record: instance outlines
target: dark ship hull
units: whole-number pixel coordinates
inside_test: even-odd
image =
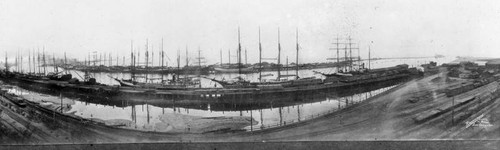
[[[87,97],[104,97],[112,99],[116,99],[138,101],[143,101],[146,99],[149,101],[161,101],[173,99],[182,99],[186,101],[198,101],[226,99],[233,99],[238,98],[243,99],[248,98],[253,99],[266,96],[300,92],[306,92],[322,90],[326,91],[331,90],[342,89],[367,85],[380,82],[391,82],[400,79],[406,79],[416,74],[408,69],[407,70],[396,73],[379,76],[351,82],[343,82],[343,80],[327,80],[328,78],[317,83],[318,79],[310,79],[286,81],[285,83],[274,84],[268,83],[246,83],[250,86],[229,88],[207,88],[179,87],[175,86],[171,87],[125,87],[104,85],[99,83],[91,84],[80,83],[76,84],[65,81],[44,80],[36,79],[31,79],[16,75],[12,76],[5,72],[0,73],[0,79],[8,83],[43,90],[49,91],[53,93],[68,92]],[[317,82],[310,82],[313,80]],[[270,87],[277,85],[277,87]]]

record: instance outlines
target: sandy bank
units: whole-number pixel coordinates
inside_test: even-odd
[[[172,113],[167,113],[159,116],[159,122],[138,127],[134,122],[130,120],[116,119],[107,120],[93,119],[105,123],[106,125],[137,130],[158,132],[181,133],[202,133],[223,130],[240,130],[245,127],[258,124],[258,122],[252,118],[247,116],[236,116],[204,117],[194,116]]]

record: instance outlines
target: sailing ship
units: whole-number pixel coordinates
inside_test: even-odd
[[[393,81],[410,77],[417,71],[415,68],[410,68],[406,65],[402,65],[390,68],[375,70],[342,72],[344,76],[338,76],[340,72],[331,75],[325,74],[326,79],[307,77],[303,78],[298,76],[298,65],[295,66],[296,70],[295,79],[284,79],[279,69],[277,78],[273,80],[262,80],[263,76],[261,70],[259,73],[259,81],[255,82],[246,80],[242,77],[238,77],[233,80],[223,80],[209,79],[220,84],[224,88],[218,88],[200,87],[199,82],[200,75],[198,79],[186,76],[181,79],[180,56],[178,56],[178,65],[177,69],[178,73],[172,76],[172,80],[163,80],[159,83],[138,82],[135,78],[137,77],[134,72],[137,61],[138,60],[131,51],[131,66],[132,74],[131,79],[121,79],[113,78],[119,82],[121,86],[116,86],[106,85],[95,82],[95,79],[91,78],[85,83],[62,81],[30,79],[20,76],[11,76],[13,73],[8,70],[0,72],[0,79],[5,82],[20,85],[28,88],[35,87],[39,90],[43,89],[49,91],[71,92],[79,95],[133,100],[142,101],[146,97],[150,100],[165,100],[165,97],[173,97],[197,100],[197,99],[230,97],[250,97],[272,95],[278,93],[293,93],[311,91],[338,89],[375,83]],[[262,49],[259,35],[259,48],[260,54],[258,71],[262,69]],[[278,39],[278,64],[280,63],[281,45]],[[297,55],[299,50],[298,37],[297,35]],[[241,45],[239,40],[238,51],[241,52]],[[237,64],[241,64],[241,60],[239,60]],[[278,31],[278,38],[279,40],[279,29]],[[149,78],[146,74],[145,78]],[[240,35],[239,28],[238,35]]]
[[[221,65],[214,66],[214,71],[218,73],[240,73],[238,72],[245,73],[254,73],[255,71],[254,67],[250,65],[242,64],[219,64]]]
[[[339,52],[340,50],[344,50],[345,52],[344,62],[348,62],[343,66],[337,68],[337,72],[331,73],[325,73],[314,71],[313,72],[320,74],[326,77],[324,81],[323,80],[324,84],[334,84],[340,82],[346,83],[350,83],[359,82],[359,83],[368,82],[381,78],[393,76],[400,74],[409,73],[409,66],[406,64],[397,65],[392,67],[381,68],[375,69],[371,69],[371,47],[368,48],[368,63],[369,67],[367,69],[364,63],[360,64],[361,60],[359,54],[359,47],[351,47],[355,44],[350,37],[347,39],[347,43],[343,43],[339,42],[339,38],[336,38],[336,42],[332,43],[337,47],[330,50],[337,50],[337,63],[340,63]],[[358,50],[358,60],[357,69],[355,68],[353,63],[354,61],[352,55],[352,50]],[[338,46],[342,44],[346,47],[345,48],[341,48]]]
[[[296,51],[297,49],[296,60],[297,63],[296,68],[296,75],[281,75],[281,63],[280,65],[281,56],[280,32],[278,28],[278,65],[277,78],[274,80],[268,80],[266,81],[262,79],[263,75],[262,74],[262,48],[260,38],[260,27],[259,30],[259,69],[258,67],[259,73],[259,82],[252,82],[245,80],[241,77],[234,78],[237,80],[226,81],[213,79],[211,80],[220,84],[225,88],[249,88],[272,89],[280,89],[288,87],[292,87],[310,85],[320,84],[322,79],[317,79],[314,77],[300,78],[298,74],[298,56],[299,52],[298,33],[298,29],[296,35]],[[240,39],[239,40],[240,35],[239,28],[238,31],[238,38],[239,44],[238,51],[241,52]],[[289,77],[294,77],[296,78],[291,80],[287,79]],[[241,60],[239,54],[239,60]],[[241,73],[241,67],[240,69],[240,75]]]
[[[43,74],[40,69],[37,74],[36,69],[35,69],[37,65],[35,61],[35,57],[33,55],[33,72],[31,68],[32,63],[31,54],[29,54],[29,56],[28,61],[29,59],[28,65],[29,67],[27,72],[24,72],[23,67],[24,62],[23,61],[22,56],[16,56],[16,70],[12,72],[10,72],[10,76],[15,77],[19,77],[29,79],[45,80],[64,81],[68,81],[72,79],[72,74],[68,73],[68,71],[67,70],[61,71],[58,70],[58,66],[59,66],[55,60],[55,56],[54,54],[52,59],[53,61],[52,66],[54,67],[53,70],[55,72],[47,72],[46,69],[47,65],[45,52],[45,48],[43,48],[43,54],[41,58],[39,54],[38,55],[38,65],[39,67],[43,67]],[[5,58],[6,64],[6,69],[7,71],[9,67],[7,64],[7,53]],[[43,59],[43,64],[40,64],[40,59]]]
[[[131,42],[131,55],[132,59],[131,63],[132,77],[131,79],[119,79],[108,75],[108,77],[112,78],[120,84],[120,86],[141,88],[147,88],[170,89],[180,89],[184,88],[193,87],[199,85],[200,83],[199,78],[198,80],[191,78],[193,77],[188,77],[180,78],[178,75],[174,74],[172,78],[172,80],[165,80],[164,81],[163,76],[160,78],[148,78],[148,76],[146,73],[145,78],[146,82],[139,82],[135,79],[140,76],[135,76],[136,64],[136,58],[134,54],[133,53],[133,42]],[[146,50],[145,57],[146,63],[145,69],[147,70],[149,67],[149,63],[148,42],[146,42]],[[162,81],[158,83],[149,82],[147,81],[156,80],[158,79]],[[180,63],[180,55],[178,55],[178,63]],[[178,66],[178,70],[180,71],[180,66]],[[186,58],[186,62],[188,62],[188,58]],[[163,48],[163,41],[161,47]],[[187,47],[186,49],[186,55],[187,53]],[[187,63],[185,67],[188,67]],[[203,68],[201,66],[197,68]],[[163,62],[163,57],[162,60]]]

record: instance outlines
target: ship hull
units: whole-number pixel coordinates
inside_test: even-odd
[[[92,85],[72,84],[62,81],[50,81],[38,80],[22,79],[14,77],[12,78],[0,78],[7,83],[45,91],[49,92],[53,94],[58,94],[62,92],[70,92],[81,96],[90,97],[94,96],[99,97],[115,98],[125,100],[141,101],[146,100],[185,99],[196,101],[197,100],[214,100],[228,98],[246,98],[257,98],[262,96],[266,96],[278,94],[324,90],[334,90],[338,88],[346,88],[359,86],[379,82],[390,82],[393,80],[410,77],[412,75],[408,73],[399,74],[355,82],[344,83],[340,82],[332,83],[327,83],[315,85],[308,85],[292,87],[277,88],[233,88],[229,89],[221,88],[158,88],[147,88],[125,87],[101,85]]]
[[[214,67],[214,71],[220,73],[239,73],[240,71],[240,69],[236,68],[226,68],[218,67]],[[241,73],[252,73],[256,71],[253,68],[249,67],[247,68],[241,68]]]

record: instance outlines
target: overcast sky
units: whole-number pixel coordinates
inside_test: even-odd
[[[229,49],[234,53],[237,48],[237,28],[241,27],[241,43],[243,48],[248,50],[249,63],[258,61],[258,28],[261,27],[261,40],[265,57],[277,57],[278,27],[281,33],[282,58],[289,57],[291,63],[295,59],[295,31],[299,30],[299,42],[302,48],[299,57],[301,62],[320,62],[335,56],[333,51],[328,50],[332,45],[334,38],[351,36],[360,45],[362,57],[366,57],[370,44],[373,57],[424,56],[433,56],[437,54],[452,56],[462,55],[500,57],[500,0],[467,1],[457,0],[286,0],[160,0],[34,0],[0,0],[0,50],[12,54],[19,49],[26,55],[30,49],[45,48],[47,52],[62,56],[67,51],[68,56],[83,59],[90,51],[111,52],[113,56],[117,55],[129,57],[131,39],[134,43],[134,49],[144,53],[147,38],[152,49],[157,53],[162,37],[164,41],[164,48],[172,62],[179,48],[184,58],[186,45],[192,58],[199,46],[210,64],[220,62],[219,51],[223,49],[223,60],[226,64]]]

